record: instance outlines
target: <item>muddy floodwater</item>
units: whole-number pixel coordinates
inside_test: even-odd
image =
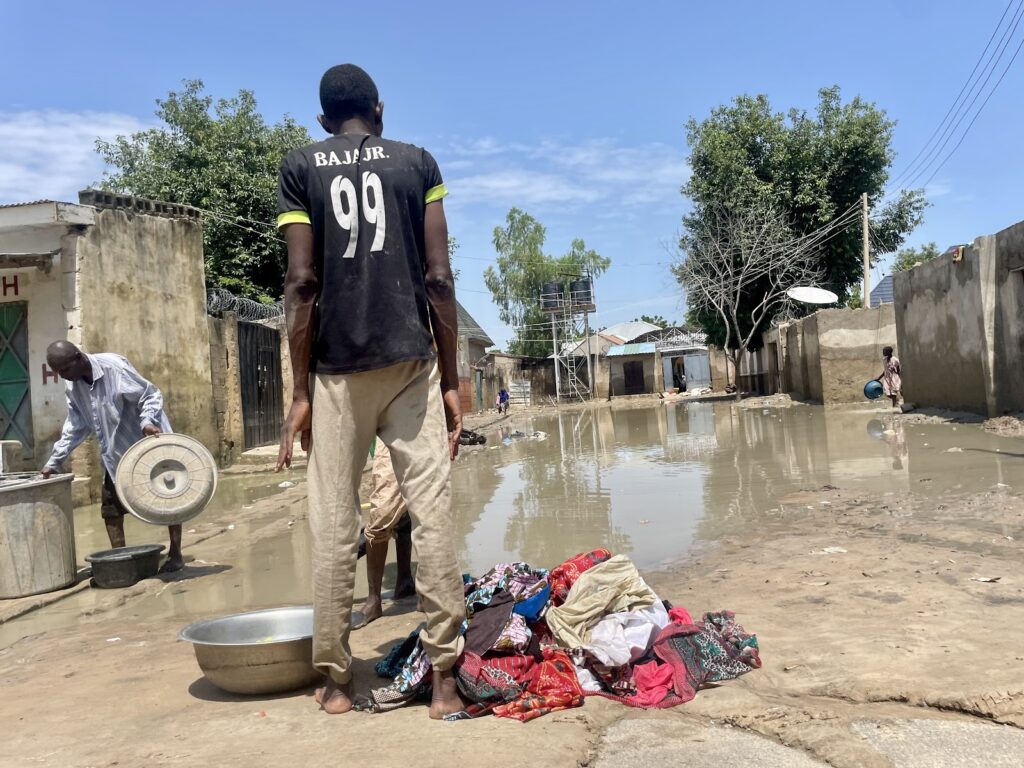
[[[576,552],[602,546],[631,557],[642,568],[653,568],[683,556],[696,546],[757,528],[766,516],[784,514],[787,506],[802,504],[799,491],[834,486],[847,490],[910,491],[939,500],[944,494],[1024,488],[1024,441],[990,435],[977,426],[913,425],[886,413],[863,410],[832,410],[814,406],[760,407],[756,400],[743,405],[696,403],[617,410],[605,407],[546,415],[512,417],[484,430],[488,445],[466,452],[453,467],[454,534],[463,569],[478,574],[500,561],[520,560],[550,568]],[[310,601],[310,540],[301,510],[286,508],[274,514],[278,532],[268,536],[251,536],[268,518],[252,521],[246,511],[260,500],[280,492],[277,485],[288,476],[264,474],[224,478],[213,505],[189,526],[235,526],[196,548],[183,580],[171,580],[158,591],[142,595],[112,609],[103,605],[115,592],[91,589],[0,626],[0,649],[30,635],[68,628],[115,614],[125,621],[197,617]],[[108,546],[97,507],[76,510],[78,557]],[[167,542],[164,531],[129,518],[125,529],[129,543]],[[356,596],[365,595],[365,574],[360,563]],[[288,528],[278,518],[295,514],[300,520]],[[824,504],[814,511],[827,519],[831,511]]]
[[[510,419],[500,433],[488,432],[488,448],[466,457],[453,476],[457,531],[463,563],[476,572],[502,560],[519,559],[549,567],[575,552],[601,545],[628,555],[641,567],[655,567],[683,555],[692,545],[757,525],[760,516],[780,512],[780,501],[798,491],[831,485],[847,489],[908,490],[936,497],[946,493],[987,490],[999,484],[1024,488],[1024,441],[992,436],[976,426],[910,425],[888,413],[860,409],[836,410],[816,406],[760,407],[748,399],[741,408],[726,404],[695,403],[622,410],[603,408],[531,418]]]

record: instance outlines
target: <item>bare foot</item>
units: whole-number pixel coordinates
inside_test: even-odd
[[[429,714],[430,718],[436,720],[441,720],[447,715],[462,711],[465,707],[459,694],[454,674],[452,670],[439,671],[433,670],[433,691]]]
[[[184,563],[182,555],[179,553],[177,554],[171,554],[160,569],[160,573],[170,573],[178,571],[184,567]]]
[[[408,578],[397,582],[393,592],[393,599],[397,600],[412,597],[416,595],[416,588],[414,579]]]
[[[369,597],[360,612],[363,617],[362,621],[352,626],[352,630],[357,630],[382,617],[383,613],[380,598],[375,598]]]
[[[342,714],[351,710],[353,706],[351,683],[339,685],[329,676],[324,686],[316,690],[315,699],[321,709],[329,714]]]

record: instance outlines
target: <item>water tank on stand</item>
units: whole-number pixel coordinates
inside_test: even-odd
[[[555,311],[561,309],[564,300],[565,284],[560,282],[549,282],[543,284],[541,295],[541,307],[543,311]]]
[[[571,304],[575,307],[587,307],[593,305],[593,298],[590,278],[581,278],[570,282],[570,288]]]

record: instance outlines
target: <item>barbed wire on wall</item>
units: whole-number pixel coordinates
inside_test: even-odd
[[[264,304],[242,297],[237,297],[228,290],[221,288],[207,290],[207,308],[208,314],[217,315],[227,312],[234,312],[240,321],[255,322],[267,320],[282,316],[284,312],[283,302]]]

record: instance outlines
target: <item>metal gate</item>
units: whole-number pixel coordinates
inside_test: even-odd
[[[711,386],[711,375],[709,355],[706,351],[701,353],[684,355],[684,370],[687,381],[687,390],[690,391]]]
[[[0,440],[17,440],[22,444],[22,457],[31,458],[33,454],[34,440],[31,409],[28,347],[27,304],[22,302],[0,304]]]
[[[280,363],[280,334],[278,330],[256,323],[238,322],[239,363],[241,386],[241,394],[245,450],[274,443],[279,440],[283,417],[282,381]]]

